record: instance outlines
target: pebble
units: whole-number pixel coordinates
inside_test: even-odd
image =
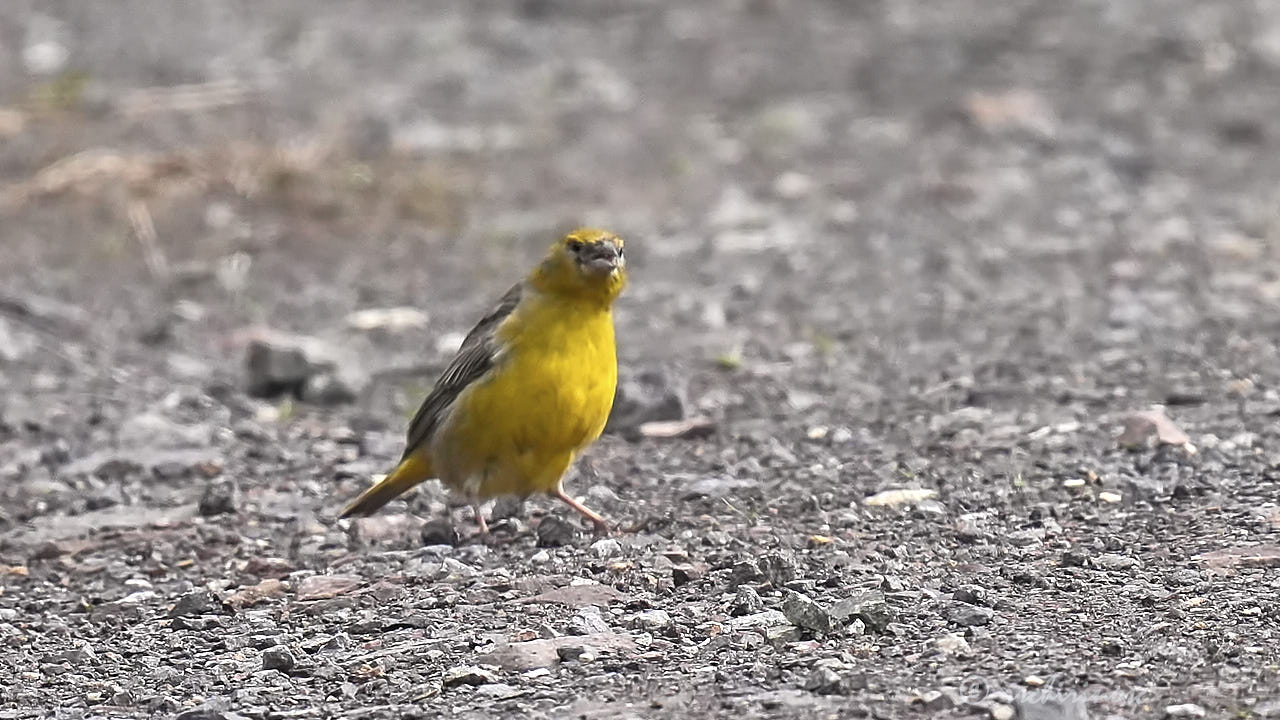
[[[199,515],[207,517],[224,514],[231,514],[237,512],[240,502],[240,492],[238,484],[232,479],[224,479],[207,483],[198,502],[197,511]]]
[[[735,618],[729,621],[729,626],[736,629],[761,629],[779,626],[789,626],[790,624],[785,614],[777,610],[765,610],[758,613]]]
[[[600,609],[592,606],[588,606],[581,609],[568,623],[568,631],[575,635],[588,635],[612,632],[612,629],[604,619]]]
[[[755,589],[746,585],[739,585],[731,605],[731,614],[738,617],[756,614],[764,610],[763,601]]]
[[[1079,548],[1073,548],[1063,552],[1059,560],[1061,567],[1082,567],[1089,561],[1089,555],[1086,550]]]
[[[937,713],[952,709],[961,704],[961,700],[952,692],[946,692],[938,690],[924,691],[916,701],[926,710],[932,713]]]
[[[1092,566],[1099,569],[1113,571],[1123,571],[1130,570],[1140,565],[1140,563],[1136,558],[1112,553],[1104,553],[1091,560]]]
[[[955,633],[947,633],[935,639],[934,644],[939,651],[948,655],[961,655],[969,653],[971,649],[969,644],[962,634]]]
[[[298,582],[296,586],[297,599],[303,601],[333,598],[351,591],[363,585],[363,579],[357,576],[347,575],[314,575],[305,578]]]
[[[793,591],[786,591],[783,603],[782,610],[788,621],[796,626],[825,634],[830,634],[834,632],[836,625],[830,613],[824,609],[810,597],[801,593]]]
[[[954,602],[947,609],[947,619],[957,625],[968,627],[989,625],[995,613],[989,609],[962,602]]]
[[[621,544],[617,539],[611,538],[603,538],[594,542],[590,547],[591,552],[598,558],[605,559],[619,555],[623,552]]]
[[[296,662],[295,658],[289,648],[283,645],[277,645],[263,650],[262,657],[262,666],[264,670],[278,670],[286,673],[294,669]]]
[[[619,378],[613,407],[605,432],[634,433],[643,424],[654,422],[675,421],[684,419],[689,411],[684,389],[666,371],[659,369],[647,369],[633,374],[624,370]]]
[[[1205,709],[1197,704],[1190,703],[1170,705],[1164,708],[1165,717],[1173,719],[1180,719],[1191,718],[1193,719],[1206,717],[1207,713]]]
[[[992,703],[988,709],[988,714],[991,720],[1015,720],[1016,716],[1016,710],[1014,706],[1002,703]]]
[[[830,610],[832,616],[840,622],[849,623],[854,618],[860,619],[866,627],[877,633],[883,632],[890,622],[894,620],[895,615],[888,605],[883,592],[873,590],[836,602]]]
[[[822,666],[813,670],[806,678],[803,686],[805,690],[824,695],[842,695],[847,694],[843,684],[843,679],[841,675],[829,666]]]
[[[757,562],[757,567],[762,577],[776,587],[782,587],[797,577],[797,568],[794,560],[787,556],[776,554],[770,554],[761,557]]]
[[[442,676],[442,683],[446,688],[460,685],[469,685],[476,686],[497,683],[499,678],[493,671],[479,666],[458,666],[445,671]]]
[[[456,546],[460,541],[460,534],[452,521],[447,518],[433,518],[425,523],[422,527],[420,535],[421,541],[424,546]]]
[[[973,605],[988,605],[988,594],[985,588],[974,584],[966,584],[957,588],[953,595],[953,599],[959,602],[967,603]]]
[[[672,626],[672,617],[664,610],[656,609],[639,612],[635,617],[635,621],[640,627],[651,630],[660,630]]]
[[[578,537],[578,530],[575,525],[554,515],[543,517],[536,527],[536,543],[539,548],[557,547],[571,544]]]
[[[179,597],[169,613],[169,617],[173,618],[197,615],[212,614],[221,610],[222,603],[209,589],[199,588],[190,591]]]

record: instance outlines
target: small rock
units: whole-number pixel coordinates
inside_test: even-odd
[[[289,335],[270,331],[260,331],[248,341],[245,358],[246,388],[249,394],[256,397],[270,398],[289,395],[312,402],[331,403],[349,402],[357,396],[368,380],[353,362],[340,363],[341,352],[316,338]]]
[[[954,633],[947,633],[937,638],[934,642],[934,646],[941,652],[948,655],[964,655],[969,653],[971,649],[969,644],[962,634]]]
[[[1079,548],[1073,548],[1064,551],[1060,557],[1060,565],[1063,567],[1082,567],[1089,561],[1089,555],[1086,550]]]
[[[796,578],[797,574],[797,569],[794,559],[787,556],[776,554],[770,554],[759,558],[757,566],[761,575],[775,587],[782,587]]]
[[[442,676],[442,683],[446,688],[461,685],[469,685],[476,686],[494,683],[498,682],[498,677],[494,672],[479,666],[461,666],[447,669]]]
[[[788,621],[799,627],[826,634],[832,634],[835,628],[835,624],[831,615],[817,603],[806,595],[792,591],[786,591],[782,610]]]
[[[296,664],[295,658],[289,648],[283,645],[278,645],[262,651],[262,666],[264,670],[278,670],[286,673],[292,670]]]
[[[770,627],[765,629],[765,642],[776,649],[780,649],[790,643],[799,641],[802,637],[802,631],[798,627],[790,625]]]
[[[988,714],[991,720],[1015,720],[1016,716],[1016,710],[1014,706],[1002,703],[992,703],[988,708]]]
[[[363,579],[357,576],[345,575],[314,575],[305,578],[298,583],[296,589],[298,600],[303,601],[325,599],[332,598],[349,592],[363,585]]]
[[[791,626],[785,614],[777,610],[765,610],[758,613],[735,618],[729,621],[730,628],[739,629],[763,629],[778,626]]]
[[[456,546],[460,540],[460,534],[452,521],[447,518],[434,518],[423,525],[420,536],[423,546]]]
[[[936,690],[923,692],[916,701],[925,708],[924,709],[932,713],[939,713],[957,707],[960,703],[957,697],[952,693]]]
[[[562,662],[575,661],[588,652],[587,646],[576,644],[569,645],[561,645],[556,648],[557,655]]]
[[[1135,558],[1112,553],[1104,553],[1091,560],[1091,565],[1098,569],[1113,571],[1121,571],[1130,570],[1140,565],[1140,561]]]
[[[60,652],[59,657],[66,662],[78,666],[83,666],[92,664],[97,661],[97,657],[91,646],[87,643],[82,643],[75,648]]]
[[[622,547],[619,541],[613,538],[603,538],[594,542],[590,547],[591,552],[598,558],[605,559],[619,555],[622,551]]]
[[[207,517],[223,514],[231,514],[237,512],[240,502],[240,493],[238,485],[234,480],[226,479],[208,482],[199,500],[197,510],[199,515]]]
[[[226,605],[234,610],[238,610],[252,606],[273,598],[283,596],[286,591],[286,586],[281,580],[274,578],[267,578],[254,585],[240,588],[226,598]]]
[[[572,543],[578,537],[578,529],[571,523],[556,516],[552,515],[543,518],[536,527],[536,546],[542,548],[564,546]]]
[[[664,629],[672,625],[672,617],[664,610],[656,609],[639,612],[634,618],[638,626],[650,630],[659,630]]]
[[[671,567],[673,583],[677,588],[700,579],[705,575],[705,567],[695,564],[683,563],[675,564]]]
[[[952,623],[967,627],[988,625],[994,616],[994,612],[989,609],[972,605],[962,602],[955,602],[947,609],[947,617]]]
[[[1134,413],[1124,419],[1124,428],[1117,441],[1122,448],[1138,448],[1154,443],[1184,447],[1188,453],[1194,453],[1195,449],[1188,435],[1177,426],[1162,410],[1156,409]]]
[[[873,507],[893,507],[906,504],[914,504],[934,497],[938,494],[936,490],[920,488],[907,488],[905,489],[895,489],[882,491],[864,499],[862,504]]]
[[[648,370],[635,374],[624,373],[619,379],[612,411],[605,432],[635,432],[643,423],[683,420],[686,415],[687,404],[684,389],[662,370]]]
[[[830,613],[837,620],[844,623],[849,623],[854,618],[862,620],[866,627],[877,633],[883,633],[888,625],[894,618],[894,614],[888,606],[883,592],[873,590],[839,601],[832,606]]]
[[[680,420],[658,421],[651,421],[643,423],[636,427],[635,432],[639,437],[654,439],[687,439],[707,437],[713,434],[717,426],[714,420],[705,416],[697,416]]]
[[[1206,710],[1197,704],[1188,703],[1165,706],[1165,717],[1173,719],[1194,718],[1204,718],[1207,714]]]
[[[186,593],[178,598],[168,615],[172,618],[208,614],[213,614],[220,611],[222,606],[221,602],[210,590],[203,588],[197,588]]]
[[[445,558],[441,566],[442,570],[446,577],[453,578],[465,578],[474,577],[480,574],[480,571],[475,567],[454,558]]]
[[[753,583],[763,578],[756,563],[742,561],[734,564],[729,573],[729,586],[735,588],[746,583]]]
[[[953,599],[957,601],[967,603],[973,605],[980,605],[985,606],[989,604],[987,600],[988,596],[986,589],[976,584],[967,584],[959,587],[953,594]]]
[[[606,634],[611,633],[612,629],[605,620],[599,608],[592,606],[588,606],[581,609],[568,623],[568,630],[571,634],[585,636],[585,635]]]
[[[1043,540],[1044,534],[1043,530],[1035,529],[1027,529],[1010,532],[1006,536],[1006,540],[1012,545],[1016,547],[1028,547],[1040,544]]]
[[[740,585],[737,589],[731,608],[731,614],[738,617],[756,614],[764,610],[764,604],[756,590],[746,585]]]
[[[822,666],[813,670],[806,678],[804,684],[804,689],[821,695],[843,695],[848,693],[844,685],[842,676],[829,666]]]

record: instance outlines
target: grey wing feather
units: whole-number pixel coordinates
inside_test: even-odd
[[[433,435],[449,407],[464,389],[483,376],[493,365],[498,353],[495,337],[497,327],[514,311],[522,296],[522,285],[518,284],[506,292],[495,308],[480,320],[465,338],[457,354],[439,378],[410,423],[404,457],[427,441]]]

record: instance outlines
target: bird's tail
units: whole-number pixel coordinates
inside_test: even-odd
[[[340,518],[369,516],[389,502],[418,484],[433,476],[429,460],[420,453],[411,453],[402,459],[395,469],[382,480],[364,492],[341,513]]]

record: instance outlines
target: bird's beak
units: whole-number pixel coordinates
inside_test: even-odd
[[[609,257],[596,258],[589,260],[586,264],[587,269],[594,273],[602,275],[609,274],[619,269],[620,263],[617,256]]]
[[[586,271],[592,274],[601,276],[613,274],[623,268],[624,262],[618,248],[612,243],[604,243],[593,249],[589,256],[584,259],[583,266]]]

